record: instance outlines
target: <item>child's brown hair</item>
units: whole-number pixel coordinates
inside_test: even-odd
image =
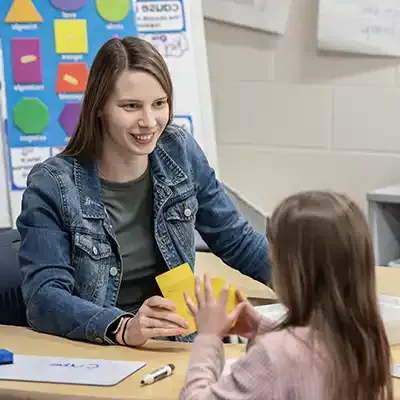
[[[325,191],[308,191],[293,195],[285,199],[275,210],[267,226],[267,236],[269,240],[273,269],[273,284],[279,298],[288,310],[286,317],[277,328],[281,329],[299,326],[310,326],[324,345],[331,361],[333,400],[393,400],[390,349],[378,305],[376,290],[375,265],[369,230],[364,214],[352,200],[343,194]]]

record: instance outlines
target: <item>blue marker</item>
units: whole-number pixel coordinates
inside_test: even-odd
[[[13,353],[9,351],[4,349],[0,349],[0,365],[9,364],[13,364],[14,361],[14,357]]]

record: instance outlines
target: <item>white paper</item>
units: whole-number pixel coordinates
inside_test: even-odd
[[[279,34],[284,34],[291,5],[291,0],[202,0],[203,10],[205,17],[230,23]]]
[[[160,53],[164,58],[171,74],[174,87],[174,116],[173,121],[187,129],[187,131],[193,135],[204,151],[210,163],[215,167],[216,161],[214,155],[216,147],[213,133],[207,125],[207,120],[204,116],[205,107],[209,107],[210,102],[207,98],[207,106],[202,103],[200,86],[208,85],[208,77],[202,75],[201,64],[197,63],[197,58],[201,51],[205,51],[205,42],[200,43],[201,49],[195,35],[199,32],[197,19],[193,19],[197,0],[132,0],[135,7],[136,24],[139,37],[151,43]],[[206,83],[198,84],[203,78]],[[198,13],[201,18],[201,10]]]
[[[384,295],[379,295],[378,298],[381,317],[384,323],[389,342],[391,345],[400,344],[400,297]],[[281,303],[255,307],[260,314],[274,322],[281,320],[285,315],[286,309]]]
[[[384,295],[379,295],[379,302],[382,303],[389,304],[400,307],[400,297],[396,296]]]
[[[398,378],[400,378],[400,364],[393,364],[392,367],[392,376]]]
[[[320,0],[319,5],[318,30],[318,45],[319,49],[324,50],[358,53],[371,55],[400,56],[400,1],[396,0]]]
[[[286,312],[286,307],[279,303],[275,303],[277,304],[273,304],[261,306],[256,306],[255,309],[262,315],[270,320],[274,322],[278,321],[282,318],[283,318]]]
[[[107,386],[115,385],[147,364],[145,362],[123,361],[96,359],[67,358],[61,357],[38,356],[22,355],[14,354],[14,363],[0,366],[0,380],[26,381],[71,384]]]
[[[51,151],[50,147],[23,147],[19,148],[11,148],[10,151],[13,180],[15,186],[22,189],[26,187],[26,183],[27,177],[29,173],[35,164],[40,163],[44,161],[51,156]]]

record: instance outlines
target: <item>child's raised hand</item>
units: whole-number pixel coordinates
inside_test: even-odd
[[[231,313],[226,314],[226,306],[228,298],[228,287],[226,286],[221,290],[218,300],[214,299],[211,284],[209,277],[205,274],[204,279],[204,294],[201,289],[201,282],[199,277],[195,277],[195,292],[197,303],[197,307],[186,293],[184,294],[186,303],[194,318],[196,323],[198,334],[209,334],[216,335],[222,338],[227,335],[231,329],[233,324],[238,317],[246,303],[239,303]]]
[[[245,338],[250,339],[257,333],[262,317],[260,314],[240,292],[239,290],[236,290],[236,296],[238,304],[243,304],[241,311],[233,328],[229,331],[229,335],[238,335]]]

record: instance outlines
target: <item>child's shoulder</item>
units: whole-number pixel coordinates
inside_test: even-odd
[[[295,366],[297,368],[301,365],[319,364],[323,362],[323,350],[321,347],[320,343],[317,339],[313,340],[313,336],[311,330],[307,327],[296,327],[275,331],[271,331],[262,335],[258,339],[258,344],[265,348],[269,356],[271,361],[277,364],[285,364],[285,367]]]
[[[299,398],[321,399],[326,397],[326,391],[329,390],[329,372],[321,345],[317,340],[312,341],[312,333],[309,328],[301,327],[268,332],[258,336],[251,350],[253,355],[249,357],[258,358],[265,365],[269,366],[269,375],[272,376],[278,391],[284,393],[290,393],[293,391],[298,394]],[[308,397],[311,392],[312,396]]]

